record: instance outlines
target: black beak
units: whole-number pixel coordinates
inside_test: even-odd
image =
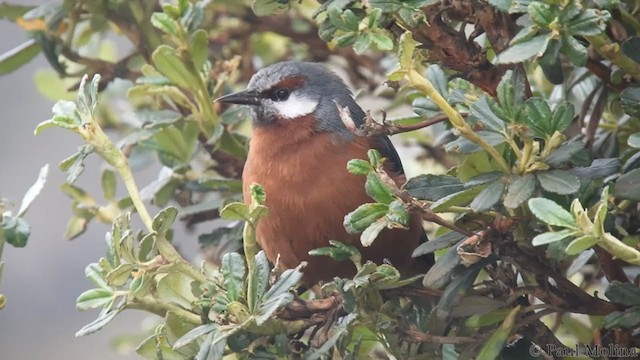
[[[248,89],[226,95],[225,95],[214,100],[216,102],[245,105],[259,105],[262,96],[254,90]]]

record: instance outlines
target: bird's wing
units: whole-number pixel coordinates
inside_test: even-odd
[[[376,146],[376,150],[380,152],[382,156],[386,158],[390,170],[397,174],[404,174],[404,171],[401,160],[396,150],[388,136],[380,136],[373,139]],[[363,125],[366,114],[354,101],[353,104],[349,106],[352,118],[355,124],[358,128]]]

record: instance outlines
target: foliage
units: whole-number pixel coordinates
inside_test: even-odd
[[[40,86],[60,99],[53,108],[53,117],[36,127],[36,134],[52,126],[78,133],[85,144],[58,166],[69,175],[61,190],[71,198],[74,215],[64,236],[78,238],[92,220],[111,224],[105,256],[87,267],[86,275],[96,286],[77,297],[78,310],[101,309],[97,319],[78,331],[77,336],[92,334],[127,309],[142,309],[164,319],[136,350],[145,358],[216,359],[234,353],[239,358],[356,358],[385,354],[401,358],[531,358],[530,346],[573,347],[574,343],[639,347],[640,309],[637,270],[640,263],[640,13],[634,1],[545,1],[329,0],[322,2],[277,0],[231,1],[106,1],[67,0],[35,8],[2,3],[2,18],[22,26],[31,39],[0,57],[0,75],[13,71],[42,51],[59,78],[40,77]],[[250,204],[240,203],[242,167],[247,154],[249,113],[244,108],[226,108],[210,100],[247,81],[258,65],[290,58],[325,61],[332,53],[344,59],[355,86],[374,89],[384,73],[393,92],[380,93],[395,100],[390,106],[409,105],[416,114],[409,119],[378,122],[368,115],[362,128],[352,129],[360,137],[417,130],[413,139],[448,169],[444,174],[421,174],[399,189],[386,173],[383,158],[373,149],[367,159],[352,159],[345,170],[365,178],[365,190],[372,200],[344,216],[344,227],[369,246],[384,228],[405,228],[412,212],[437,225],[430,239],[415,249],[414,256],[436,253],[437,262],[423,277],[405,278],[390,264],[375,264],[363,258],[356,248],[337,239],[310,254],[354,263],[355,277],[335,279],[314,292],[297,293],[304,262],[294,269],[273,269],[256,243],[255,226],[268,212],[262,187],[253,185]],[[198,237],[208,261],[200,267],[187,262],[172,244],[174,222],[179,219],[189,226],[219,218],[227,219],[226,225]],[[28,193],[17,215],[3,213],[0,242],[24,247],[29,228],[21,217],[45,180],[40,180]],[[101,179],[103,201],[73,184],[84,169],[84,159],[96,153],[109,165]],[[157,179],[139,191],[131,169],[156,158],[162,166]],[[101,41],[114,31],[134,45],[128,54],[118,59],[110,58]],[[145,229],[132,228],[131,213],[136,211]],[[116,197],[118,181],[127,189],[126,197]],[[148,202],[162,208],[154,217],[149,214]],[[74,102],[65,90],[79,87]],[[121,136],[115,144],[107,134]]]

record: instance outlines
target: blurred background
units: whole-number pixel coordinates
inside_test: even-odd
[[[95,360],[121,358],[138,359],[133,348],[138,337],[132,337],[133,344],[123,342],[115,335],[142,334],[143,330],[155,326],[155,319],[136,310],[128,311],[125,316],[119,316],[98,334],[76,338],[75,332],[96,318],[98,311],[80,312],[75,308],[75,301],[79,294],[93,287],[91,282],[84,277],[84,270],[87,265],[98,260],[104,254],[105,234],[110,228],[105,224],[92,222],[86,233],[76,240],[68,241],[63,238],[66,224],[71,215],[71,200],[59,190],[67,175],[56,167],[58,163],[76,151],[82,140],[74,134],[60,129],[50,129],[35,137],[32,132],[38,123],[51,117],[51,108],[55,102],[39,92],[34,78],[38,76],[46,78],[52,71],[41,53],[31,62],[13,73],[0,77],[0,179],[0,196],[12,200],[14,207],[6,210],[17,211],[24,194],[37,178],[39,170],[44,164],[50,164],[48,179],[42,192],[26,215],[32,231],[27,247],[19,249],[9,245],[4,247],[4,271],[0,286],[0,292],[7,297],[6,307],[0,311],[0,346],[2,359],[71,359],[90,358]],[[11,22],[0,21],[0,53],[4,53],[27,40],[25,31]],[[92,193],[99,194],[101,163],[94,154],[87,159],[87,168],[75,184]],[[178,234],[177,238],[182,252],[190,259],[197,255],[197,241],[194,235]],[[157,172],[157,167],[152,167],[136,174],[139,184],[143,186],[152,180]],[[41,5],[47,1],[25,1],[25,4]]]

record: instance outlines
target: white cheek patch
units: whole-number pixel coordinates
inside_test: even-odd
[[[273,106],[281,117],[289,119],[293,119],[311,114],[313,112],[314,112],[318,105],[318,101],[305,97],[301,97],[292,92],[289,98],[285,101],[274,101]]]

